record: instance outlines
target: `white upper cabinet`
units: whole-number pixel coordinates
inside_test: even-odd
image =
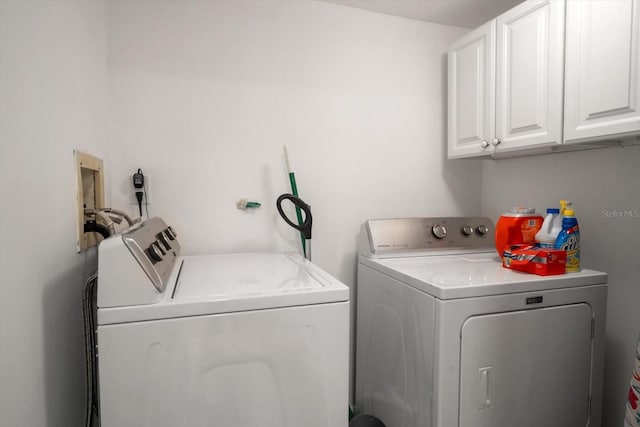
[[[640,0],[608,0],[606,1],[568,1],[567,6],[565,100],[564,134],[566,143],[571,143],[596,140],[621,138],[640,131]]]
[[[448,81],[448,150],[449,158],[466,157],[478,155],[488,155],[491,151],[489,140],[495,133],[495,118],[493,112],[495,108],[495,21],[492,21],[466,35],[451,46],[449,50],[448,61],[449,76]]]
[[[564,43],[564,0],[528,0],[481,27],[464,36],[449,48],[449,69],[448,150],[449,158],[498,155],[518,150],[562,144],[563,77]]]
[[[564,2],[555,0],[529,0],[506,12],[497,18],[496,116],[496,140],[492,140],[497,154],[502,151],[562,144],[562,132],[564,41]]]

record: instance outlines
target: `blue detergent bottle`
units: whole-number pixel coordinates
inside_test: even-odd
[[[555,249],[566,251],[566,263],[565,272],[576,272],[580,271],[580,234],[578,222],[575,216],[575,210],[573,209],[572,202],[562,200],[561,203],[563,217],[562,224],[562,228],[556,240]]]

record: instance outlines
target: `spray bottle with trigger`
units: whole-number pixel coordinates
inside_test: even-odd
[[[580,232],[578,222],[575,216],[575,211],[573,208],[573,203],[569,201],[561,200],[561,212],[563,216],[562,224],[562,228],[556,240],[555,249],[566,251],[566,265],[565,272],[576,272],[580,271]]]

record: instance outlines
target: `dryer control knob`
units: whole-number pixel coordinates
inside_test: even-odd
[[[159,245],[155,242],[148,247],[148,253],[150,257],[153,261],[158,261],[156,262],[162,261],[163,254]]]
[[[481,225],[476,228],[476,232],[480,235],[483,236],[487,234],[489,230],[487,226],[483,225]]]
[[[437,224],[432,227],[432,232],[434,236],[438,239],[442,239],[447,235],[447,231],[444,225],[438,224]]]
[[[469,226],[470,225],[466,225],[462,227],[461,231],[463,235],[468,236],[472,235],[474,231],[473,227]]]

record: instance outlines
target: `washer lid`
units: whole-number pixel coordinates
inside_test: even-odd
[[[239,299],[257,297],[268,295],[275,306],[280,306],[279,298],[285,298],[291,295],[300,294],[311,303],[346,300],[343,295],[326,292],[335,289],[341,290],[345,287],[310,263],[297,255],[270,253],[251,253],[244,254],[193,256],[184,259],[173,297],[175,301],[201,299]]]
[[[494,251],[482,253],[448,254],[432,256],[378,259],[371,259],[361,256],[359,262],[440,299],[452,299],[554,289],[602,284],[607,284],[607,274],[591,270],[583,270],[577,273],[570,273],[561,275],[541,276],[521,272],[504,268]]]
[[[98,324],[108,324],[247,311],[337,302],[349,301],[349,288],[314,264],[295,254],[261,253],[249,253],[247,254],[210,255],[183,257],[172,275],[175,285],[172,289],[168,288],[162,300],[154,304],[107,308],[98,310]]]

